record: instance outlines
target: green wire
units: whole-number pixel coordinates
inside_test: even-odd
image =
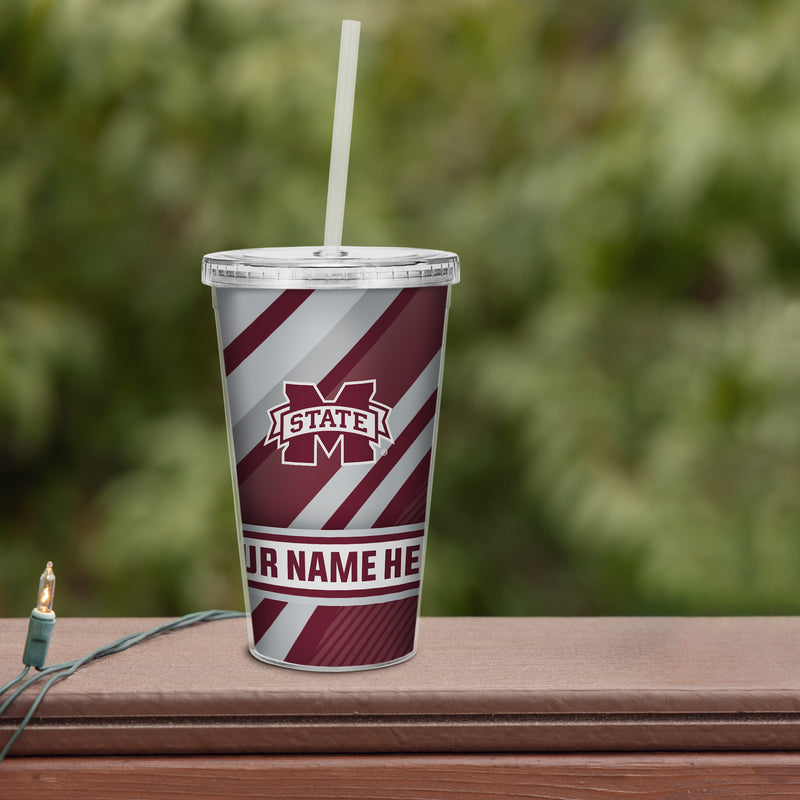
[[[2,696],[5,692],[16,684],[23,679],[24,679],[30,670],[30,666],[28,664],[18,676],[7,683],[0,689],[0,696]]]
[[[212,610],[203,612],[194,612],[144,632],[128,635],[116,641],[98,648],[81,658],[44,668],[38,674],[21,684],[0,706],[0,716],[4,713],[14,700],[27,688],[38,681],[48,679],[42,688],[15,732],[0,753],[1,763],[17,739],[30,721],[42,699],[54,684],[70,676],[79,668],[89,662],[121,651],[163,633],[181,629],[195,624],[245,616],[242,612],[219,610]],[[19,676],[4,686],[0,694],[23,680],[30,668],[26,668]]]

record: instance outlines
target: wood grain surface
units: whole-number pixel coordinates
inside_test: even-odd
[[[796,750],[800,742],[800,619],[784,618],[568,618],[422,618],[418,654],[409,662],[385,669],[346,673],[313,673],[271,667],[250,657],[243,619],[210,623],[169,634],[89,665],[52,689],[12,751],[13,755],[175,755],[186,754],[504,752],[747,751]],[[74,658],[124,635],[154,627],[161,619],[58,619],[48,663]],[[0,620],[0,683],[19,672],[27,619]],[[28,691],[0,719],[0,746],[9,738],[34,696]]]
[[[348,673],[308,673],[269,667],[248,655],[243,620],[216,622],[167,635],[89,665],[52,690],[0,769],[1,800],[96,798],[321,798],[539,798],[543,800],[604,800],[611,797],[782,800],[800,795],[800,620],[789,617],[718,619],[422,619],[418,655],[409,662],[382,670]],[[125,619],[59,619],[51,646],[50,663],[74,658],[129,633],[146,630],[161,620]],[[19,673],[27,620],[0,620],[0,683]],[[34,696],[28,691],[0,719],[0,746],[9,738]]]
[[[24,800],[51,797],[63,800],[94,800],[98,798],[166,800],[183,799],[234,800],[265,797],[304,800],[314,798],[392,800],[534,798],[541,800],[605,800],[616,797],[656,800],[784,800],[800,796],[800,754],[741,754],[578,755],[394,756],[340,756],[320,757],[286,756],[254,757],[18,759],[0,765],[0,785],[5,799]]]

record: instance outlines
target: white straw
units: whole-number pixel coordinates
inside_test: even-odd
[[[343,223],[354,101],[360,27],[360,21],[343,20],[342,29],[334,117],[323,251],[324,255],[339,255],[341,248]]]

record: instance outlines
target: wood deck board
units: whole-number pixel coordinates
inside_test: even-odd
[[[800,754],[709,754],[697,753],[687,757],[671,754],[635,755],[588,755],[384,756],[306,756],[174,758],[133,758],[13,759],[0,766],[0,782],[8,798],[56,796],[63,800],[89,800],[112,797],[116,800],[177,800],[201,797],[205,800],[233,800],[256,797],[279,797],[291,800],[373,798],[377,800],[404,800],[530,798],[541,800],[604,800],[610,797],[646,798],[650,800],[725,800],[737,799],[780,800],[800,796]]]
[[[345,673],[316,673],[282,669],[257,662],[247,652],[244,620],[214,622],[172,633],[90,664],[51,690],[12,752],[16,755],[59,756],[302,753],[484,753],[795,750],[800,740],[800,618],[422,618],[418,654],[406,663],[379,670]],[[161,619],[58,619],[48,664],[74,658],[124,635],[154,627]],[[0,620],[0,682],[19,672],[27,620]],[[7,740],[33,696],[28,692],[0,720],[0,743]]]

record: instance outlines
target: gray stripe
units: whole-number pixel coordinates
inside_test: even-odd
[[[315,610],[315,606],[289,603],[279,614],[273,623],[256,644],[256,649],[265,656],[278,660],[284,660]]]
[[[269,630],[271,630],[283,614],[290,608],[294,606],[300,606],[310,609],[309,616],[317,606],[351,606],[370,605],[394,601],[420,595],[419,588],[383,595],[368,597],[313,597],[289,596],[275,592],[248,588],[251,602],[254,608],[260,600],[265,598],[285,602],[289,601],[286,609],[283,610]],[[269,657],[275,657],[271,654],[263,653]],[[264,642],[264,636],[260,641]]]
[[[246,408],[246,413],[234,418],[234,442],[237,462],[264,440],[269,430],[269,409],[285,401],[283,390],[283,380],[316,383],[323,379],[367,332],[399,294],[399,290],[371,290],[366,292],[317,291],[314,296],[322,295],[330,297],[337,294],[347,294],[359,300],[344,314],[331,319],[332,304],[327,304],[326,310],[327,317],[323,325],[318,324],[312,337],[305,332],[302,337],[305,343],[301,349],[295,341],[290,342],[282,358],[266,363],[260,362],[261,372],[250,370],[248,399],[242,403]]]
[[[408,534],[410,539],[423,527],[421,523],[416,524],[363,529],[346,529],[347,537],[371,537],[395,534]],[[332,537],[338,537],[342,535],[342,530],[300,529],[292,527],[290,533],[297,536]],[[288,534],[286,528],[248,524],[243,527],[243,537],[248,539],[248,531],[259,533],[282,535]]]
[[[358,528],[368,527],[374,523],[433,445],[436,419],[430,422],[388,475],[348,524]]]
[[[227,346],[251,324],[282,292],[281,290],[260,289],[226,289],[218,288],[217,293],[219,306],[224,307],[220,328],[220,336],[223,348]]]
[[[340,469],[317,494],[296,518],[290,524],[290,528],[318,528],[325,524],[332,514],[359,484],[374,465],[361,465]],[[389,429],[395,441],[422,407],[436,387],[440,372],[441,350],[431,361],[422,373],[397,403],[388,416]],[[353,521],[348,527],[358,527]],[[390,499],[384,502],[383,508],[387,505]]]

